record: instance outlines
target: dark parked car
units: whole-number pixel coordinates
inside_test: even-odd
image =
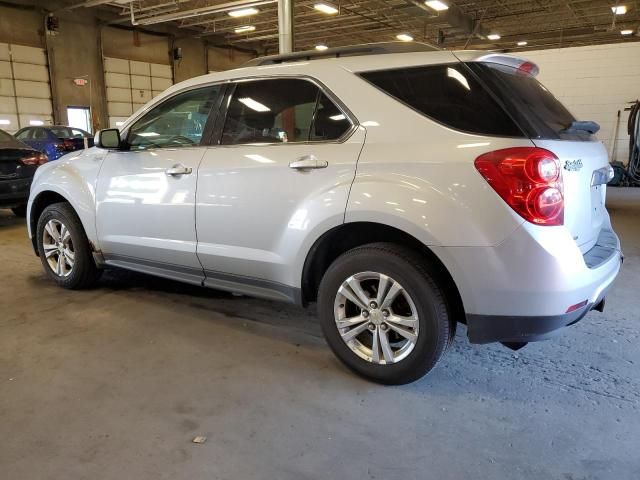
[[[26,216],[26,207],[34,174],[37,168],[48,161],[47,156],[23,143],[4,131],[0,130],[0,208],[11,208],[16,215],[22,217]]]
[[[49,160],[55,160],[68,153],[77,150],[85,149],[85,137],[87,140],[87,147],[92,147],[95,143],[92,135],[85,131],[74,127],[60,126],[47,126],[39,127],[26,127],[19,130],[15,135],[17,139],[29,145],[35,149],[46,154]]]

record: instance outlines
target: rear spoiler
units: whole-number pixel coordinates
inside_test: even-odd
[[[525,59],[510,55],[494,53],[487,54],[471,58],[461,58],[457,54],[456,57],[461,61],[467,61],[499,64],[517,69],[521,73],[534,77],[538,75],[539,71],[539,67],[534,63]]]

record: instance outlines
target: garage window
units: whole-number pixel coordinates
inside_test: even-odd
[[[312,82],[299,79],[279,79],[238,83],[229,105],[221,142],[225,145],[267,143],[283,143],[332,140],[340,138],[351,127],[351,123],[333,102]]]
[[[485,88],[478,82],[476,78],[464,65],[452,64],[425,66],[367,72],[360,74],[364,79],[411,108],[451,128],[478,134],[515,137],[523,135],[521,130]]]

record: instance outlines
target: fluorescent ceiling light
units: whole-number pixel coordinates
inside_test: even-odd
[[[30,120],[30,125],[35,126],[40,126],[44,125],[44,122],[41,120]]]
[[[334,6],[332,4],[324,3],[316,3],[313,8],[323,13],[328,14],[334,14],[338,13],[338,9]]]
[[[116,121],[115,124],[117,126],[122,126],[124,123],[124,121]]]
[[[624,15],[627,11],[627,7],[624,5],[620,5],[622,6],[615,6],[611,7],[612,12],[617,15]]]
[[[396,38],[401,41],[408,42],[413,41],[414,39],[410,34],[406,33],[402,33],[397,35],[396,34]]]
[[[235,10],[230,11],[229,10],[228,15],[235,18],[239,17],[243,17],[257,14],[260,10],[250,7],[252,8],[246,8]]]
[[[500,35],[496,33],[491,33],[493,34],[490,34],[486,37],[490,40],[498,40],[502,37]]]
[[[346,118],[345,115],[341,114],[337,114],[337,115],[330,116],[329,118],[334,121],[340,121],[345,119]]]
[[[138,136],[147,137],[155,137],[160,136],[160,134],[156,132],[143,132],[137,134]]]
[[[7,119],[0,119],[0,125],[10,125],[11,123],[11,121]]]
[[[619,32],[623,35],[630,35],[634,33],[635,32],[631,29],[624,29],[626,30],[622,30]]]
[[[328,46],[324,44],[319,44],[315,46],[315,49],[320,51],[327,50],[328,48]]]
[[[525,46],[529,43],[526,41],[520,41],[516,43],[518,44],[516,45],[521,46]]]
[[[245,26],[239,27],[234,30],[234,32],[238,34],[241,33],[245,33],[253,31],[257,28],[256,27],[252,25],[249,25]]]
[[[246,106],[257,112],[266,112],[270,111],[270,108],[255,100],[249,97],[244,97],[246,98],[239,98],[238,100]]]
[[[443,11],[448,10],[449,6],[443,2],[438,0],[429,0],[424,2],[426,5],[434,10],[439,11]]]

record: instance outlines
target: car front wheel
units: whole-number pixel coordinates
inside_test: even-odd
[[[405,384],[420,378],[433,368],[445,350],[452,334],[446,300],[423,258],[412,251],[393,244],[378,243],[356,248],[347,252],[334,261],[323,277],[318,296],[318,310],[322,328],[328,343],[339,359],[348,367],[364,377],[383,384]]]
[[[88,288],[94,284],[102,273],[95,265],[89,243],[79,218],[71,206],[66,203],[56,203],[45,208],[38,221],[36,233],[38,250],[40,258],[47,275],[51,278],[60,286],[70,289],[79,289]]]

